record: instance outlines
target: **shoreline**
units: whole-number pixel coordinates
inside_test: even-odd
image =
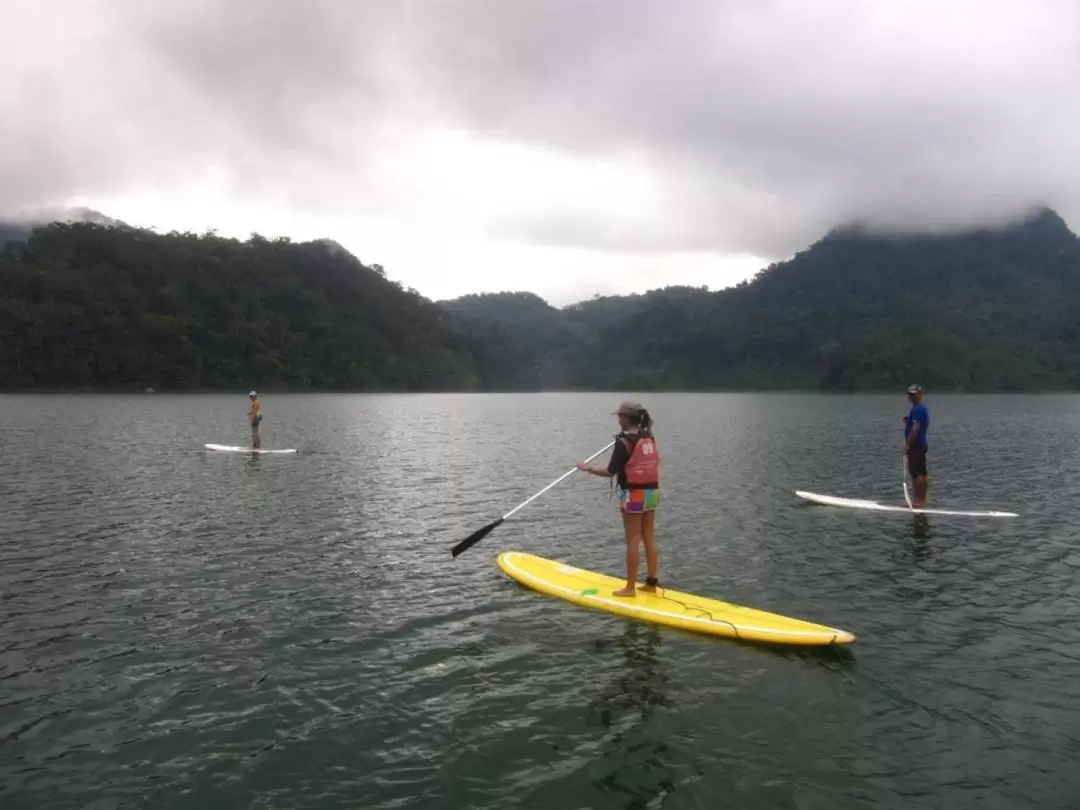
[[[260,395],[312,395],[419,396],[428,395],[497,396],[565,394],[608,394],[620,396],[631,390],[638,396],[661,395],[743,394],[764,395],[891,396],[903,391],[904,387],[843,390],[804,388],[711,388],[689,389],[603,389],[569,388],[526,390],[396,389],[310,389],[262,387],[254,386]],[[38,388],[0,389],[0,396],[69,395],[135,395],[144,396],[167,395],[247,395],[250,387],[225,388],[141,389],[126,387],[70,388]],[[1079,388],[1047,388],[1016,390],[971,389],[965,390],[927,388],[927,393],[936,396],[969,395],[1028,395],[1079,394]]]

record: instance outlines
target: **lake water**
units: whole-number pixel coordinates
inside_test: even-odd
[[[930,391],[932,505],[1017,510],[1019,519],[928,518],[835,509],[798,502],[794,489],[902,502],[900,445],[905,396],[659,395],[647,397],[665,462],[658,530],[663,584],[851,630],[859,641],[842,651],[779,649],[661,629],[578,607],[521,588],[498,571],[495,553],[515,548],[618,574],[622,566],[621,528],[605,481],[574,475],[455,560],[448,549],[610,441],[620,393],[481,396],[266,395],[264,446],[300,448],[299,455],[256,457],[207,452],[202,443],[246,444],[246,396],[0,396],[0,807],[16,808],[367,808],[799,808],[1076,808],[1080,802],[1080,396],[936,396]]]

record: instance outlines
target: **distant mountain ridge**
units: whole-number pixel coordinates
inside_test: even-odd
[[[255,236],[243,242],[207,234],[158,234],[153,231],[84,222],[56,222],[32,229],[27,238],[9,241],[0,252],[0,388],[7,390],[241,390],[480,391],[514,387],[528,359],[514,354],[500,328],[453,320],[431,302],[385,278],[379,267],[367,267],[346,251],[324,241],[301,243]]]
[[[1008,227],[935,235],[876,234],[864,228],[837,228],[787,261],[771,264],[753,279],[721,291],[675,286],[630,296],[605,296],[556,309],[532,293],[509,292],[475,295],[435,303],[386,279],[380,265],[364,265],[332,238],[303,243],[254,236],[246,241],[137,229],[93,211],[68,214],[71,221],[39,226],[0,224],[0,339],[0,388],[266,389],[400,391],[443,390],[897,390],[914,379],[937,391],[1070,390],[1080,388],[1080,327],[1074,314],[1080,297],[1080,241],[1053,210],[1042,209]]]
[[[982,391],[1080,388],[1080,328],[1071,312],[1080,296],[1080,243],[1057,213],[1044,207],[1006,228],[931,235],[878,234],[861,227],[837,229],[787,261],[770,265],[751,280],[717,292],[679,286],[638,296],[606,297],[555,310],[532,294],[502,293],[464,297],[439,304],[459,317],[499,324],[523,347],[534,347],[545,386],[571,388],[721,390],[740,389],[893,390],[914,378],[939,390]]]
[[[0,214],[0,222],[27,227],[39,226],[55,222],[84,222],[113,227],[130,227],[128,224],[90,208],[78,206],[74,207],[54,208],[47,207],[29,208]]]
[[[95,210],[85,207],[69,207],[65,208],[42,208],[26,209],[0,214],[0,247],[7,242],[27,239],[34,228],[57,222],[67,223],[83,222],[112,227],[131,227],[125,223]]]

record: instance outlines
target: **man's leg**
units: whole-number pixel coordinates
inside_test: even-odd
[[[925,507],[928,489],[926,450],[916,450],[909,461],[914,487],[914,496],[912,502],[913,508],[921,508]]]

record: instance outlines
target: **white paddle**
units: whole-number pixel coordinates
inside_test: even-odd
[[[489,534],[497,527],[522,508],[538,498],[577,471],[576,465],[557,479],[501,517],[478,530],[460,542],[451,549],[452,557],[456,557]],[[588,462],[594,459],[613,446],[615,442],[613,441],[584,461]]]
[[[908,471],[907,462],[907,456],[902,456],[902,479],[904,495],[907,506],[910,510],[913,508],[912,503],[909,496],[907,484],[907,475]]]

